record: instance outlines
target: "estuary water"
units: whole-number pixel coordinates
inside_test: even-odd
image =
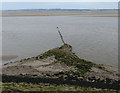
[[[118,64],[118,21],[117,17],[90,17],[70,16],[30,16],[32,17],[26,16],[28,17],[3,17],[2,36],[2,51],[3,55],[10,55],[19,56],[15,59],[9,60],[3,60],[3,64],[7,62],[23,59],[23,58],[35,56],[44,52],[50,49],[58,47],[62,45],[62,43],[56,28],[58,26],[60,29],[64,39],[66,43],[67,43],[73,46],[73,50],[80,58],[95,62],[95,63],[100,64],[105,64],[113,66],[117,66]]]

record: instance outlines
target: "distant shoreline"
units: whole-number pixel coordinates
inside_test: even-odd
[[[119,9],[18,9],[16,10],[0,10],[1,11],[119,11]]]
[[[118,11],[2,11],[2,14],[1,12],[0,17],[13,17],[28,16],[74,16],[89,17],[118,17]]]

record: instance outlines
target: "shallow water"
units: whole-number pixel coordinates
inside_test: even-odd
[[[18,56],[17,60],[28,57],[35,56],[55,47],[61,46],[62,43],[59,37],[56,27],[59,26],[61,30],[61,32],[64,38],[65,42],[73,46],[73,51],[81,58],[89,60],[99,64],[106,64],[114,66],[118,66],[118,25],[117,18],[113,17],[90,17],[70,16],[43,16],[37,17],[32,16],[34,17],[4,17],[3,20],[3,30],[2,34],[3,38],[2,37],[3,43],[2,41],[3,51],[3,55],[14,55]],[[3,61],[3,63],[4,63],[9,61]]]

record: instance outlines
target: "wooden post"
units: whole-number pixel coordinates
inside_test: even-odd
[[[65,44],[62,34],[60,32],[59,28],[57,26],[58,32],[63,43],[64,44]]]

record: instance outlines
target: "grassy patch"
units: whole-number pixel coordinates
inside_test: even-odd
[[[68,51],[70,50],[65,47],[65,49],[63,45],[62,47],[53,49],[54,50],[50,50],[41,55],[37,56],[36,59],[38,60],[39,59],[43,59],[51,56],[55,56],[55,58],[56,58],[58,62],[66,64],[68,66],[73,66],[78,69],[78,71],[82,74],[86,73],[86,72],[90,71],[90,70],[95,64],[91,62],[81,59],[73,53],[70,51]]]
[[[60,85],[52,84],[54,85],[47,83],[41,83],[37,84],[27,83],[3,83],[3,86],[2,87],[4,92],[13,91],[82,91],[86,92],[93,91],[114,91],[112,90],[99,89],[88,87],[89,88],[85,87],[84,87],[69,85]]]

